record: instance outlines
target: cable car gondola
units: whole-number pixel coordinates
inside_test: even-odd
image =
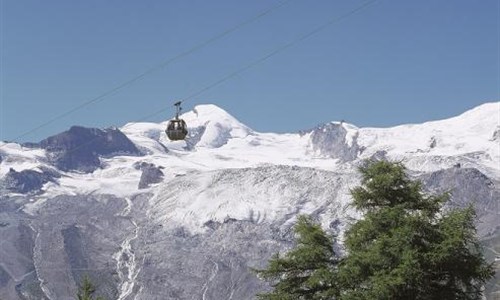
[[[176,115],[174,119],[170,120],[165,131],[168,138],[172,141],[184,140],[187,135],[188,131],[187,129],[187,125],[184,120],[180,119],[179,116],[180,112],[182,109],[180,105],[181,105],[181,101],[179,101],[174,104],[175,107],[176,105]]]

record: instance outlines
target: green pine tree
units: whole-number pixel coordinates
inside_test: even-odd
[[[283,255],[277,254],[272,257],[267,268],[263,270],[256,270],[257,274],[266,281],[270,282],[273,287],[272,291],[268,293],[259,294],[257,298],[265,300],[308,299],[312,300],[327,299],[332,299],[336,294],[337,288],[335,285],[335,270],[337,263],[333,249],[333,241],[321,228],[318,224],[314,224],[311,219],[305,216],[300,216],[294,229],[297,236],[297,243],[295,248]]]
[[[100,297],[98,297],[94,298],[93,294],[94,294],[96,290],[88,275],[85,275],[83,278],[82,283],[77,294],[77,296],[78,300],[104,300],[104,298]]]
[[[447,193],[440,195],[424,195],[420,182],[409,180],[402,163],[369,162],[360,169],[362,176],[362,185],[352,190],[353,203],[356,208],[364,212],[364,218],[352,225],[346,233],[345,246],[348,254],[339,262],[335,260],[332,248],[333,241],[316,225],[305,217],[301,217],[295,229],[298,237],[297,246],[283,256],[276,254],[270,261],[267,269],[258,271],[259,275],[273,286],[272,292],[259,295],[259,299],[276,300],[328,299],[356,300],[399,299],[434,299],[438,300],[459,299],[481,299],[483,286],[494,274],[492,266],[486,263],[477,238],[474,223],[475,213],[472,207],[447,211],[442,207],[449,198]]]
[[[348,254],[342,262],[338,273],[343,299],[481,299],[483,284],[493,276],[492,266],[487,264],[483,257],[474,226],[475,213],[472,207],[443,212],[442,207],[449,198],[448,194],[429,196],[423,194],[420,182],[409,179],[402,164],[381,161],[370,163],[360,169],[362,174],[362,186],[355,188],[352,192],[355,207],[365,213],[364,218],[352,226],[346,233],[345,245]]]

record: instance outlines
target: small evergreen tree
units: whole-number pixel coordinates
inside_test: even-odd
[[[88,275],[83,276],[83,280],[78,292],[77,295],[78,300],[104,300],[104,298],[100,297],[94,298],[93,294],[95,293],[95,287],[91,281]]]
[[[355,207],[365,213],[364,218],[352,226],[346,233],[345,247],[348,253],[339,269],[339,279],[342,286],[342,299],[481,299],[481,289],[485,282],[493,276],[492,266],[487,264],[483,257],[474,226],[475,213],[472,207],[443,212],[442,208],[449,195],[427,196],[423,194],[420,182],[409,180],[402,164],[381,161],[370,163],[360,169],[362,176],[362,186],[355,188],[352,192]]]
[[[305,216],[300,216],[294,229],[297,236],[297,243],[295,248],[288,252],[283,256],[278,253],[273,256],[266,270],[256,270],[257,274],[266,281],[270,282],[274,289],[268,293],[259,294],[257,298],[266,300],[305,299],[317,300],[324,299],[332,299],[336,294],[337,288],[335,285],[335,269],[337,264],[331,238],[324,232],[318,224],[314,224],[311,219]]]

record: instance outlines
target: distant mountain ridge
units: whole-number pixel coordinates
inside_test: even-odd
[[[293,243],[291,228],[299,214],[309,214],[327,230],[340,235],[355,220],[363,216],[351,208],[350,189],[359,184],[358,166],[366,159],[382,159],[404,162],[413,178],[421,180],[428,191],[438,192],[452,190],[452,198],[447,207],[465,206],[472,202],[478,212],[478,233],[488,247],[487,256],[491,261],[500,249],[500,101],[484,104],[450,119],[385,128],[360,128],[344,122],[328,122],[302,132],[281,134],[256,132],[216,105],[199,105],[181,116],[189,125],[189,135],[186,141],[170,142],[164,132],[167,123],[129,123],[120,128],[98,129],[75,126],[64,132],[32,144],[0,143],[0,291],[0,299],[73,299],[78,282],[87,273],[98,284],[98,291],[110,299],[253,299],[256,292],[270,288],[255,277],[249,268],[263,266],[273,252],[286,250]],[[493,284],[487,287],[489,294],[496,290]]]

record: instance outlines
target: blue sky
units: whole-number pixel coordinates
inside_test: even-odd
[[[343,119],[360,127],[369,126],[383,127],[451,117],[482,103],[500,100],[500,4],[499,0],[409,1],[380,0],[371,6],[301,42],[241,74],[185,103],[185,111],[201,103],[213,103],[225,109],[245,124],[258,131],[292,132],[313,127],[322,122]],[[1,0],[1,63],[0,140],[10,140],[58,115],[115,87],[163,61],[184,51],[280,2],[276,1],[194,0],[145,1],[101,0],[73,1]],[[22,138],[21,141],[37,141],[76,124],[93,127],[119,126],[139,119],[197,91],[335,17],[344,14],[364,2],[356,0],[291,0],[279,9],[227,36],[142,79],[97,103],[79,110]],[[154,123],[171,117],[173,110],[151,118]]]

